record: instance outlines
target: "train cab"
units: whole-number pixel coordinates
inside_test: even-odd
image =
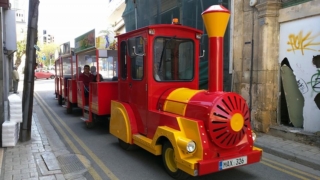
[[[155,113],[162,107],[158,107],[159,98],[164,95],[177,88],[182,87],[193,89],[198,89],[199,73],[198,74],[199,62],[199,43],[202,33],[200,30],[195,29],[179,25],[169,24],[150,26],[118,36],[119,48],[119,101],[129,104],[139,125],[137,128],[138,132],[145,135],[153,135],[155,128],[150,126],[154,126],[148,120],[154,118]]]

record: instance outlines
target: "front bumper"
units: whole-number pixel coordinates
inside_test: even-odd
[[[237,156],[231,156],[224,158],[218,158],[210,160],[203,160],[198,162],[198,176],[199,176],[216,172],[221,171],[220,169],[219,171],[219,162],[224,160],[236,158],[242,156],[247,156],[247,164],[244,165],[247,165],[259,162],[261,160],[262,154],[262,149],[261,149],[254,147],[252,151],[248,153],[240,154],[235,155]],[[237,167],[239,167],[238,165]]]

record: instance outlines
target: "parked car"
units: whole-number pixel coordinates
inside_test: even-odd
[[[36,80],[37,79],[50,79],[48,78],[53,79],[55,78],[55,75],[52,73],[46,70],[38,69],[36,70],[35,71],[34,79]]]

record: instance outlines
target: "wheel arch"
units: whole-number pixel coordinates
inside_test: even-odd
[[[132,135],[138,133],[136,121],[134,114],[130,106],[126,103],[121,102],[113,100],[111,102],[111,114],[109,132],[126,143],[133,144],[133,140]]]

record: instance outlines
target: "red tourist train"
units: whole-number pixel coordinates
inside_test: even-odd
[[[260,161],[262,154],[262,150],[253,146],[255,137],[250,124],[250,112],[245,100],[238,94],[231,92],[223,92],[223,38],[230,14],[230,12],[222,6],[216,5],[210,7],[202,13],[209,39],[209,76],[208,90],[198,90],[199,79],[200,41],[203,31],[177,24],[168,24],[152,25],[117,36],[118,42],[118,56],[112,55],[116,61],[112,64],[118,68],[112,72],[117,77],[116,81],[100,81],[90,83],[88,98],[86,100],[83,83],[76,78],[68,81],[68,99],[76,93],[77,97],[77,105],[83,109],[87,125],[90,127],[94,121],[96,115],[110,117],[110,133],[118,138],[121,147],[128,150],[137,145],[155,155],[162,155],[164,166],[169,175],[177,179],[183,179],[189,176],[199,176],[244,165],[255,163]],[[109,57],[107,52],[103,57],[100,49],[88,50],[85,46],[83,51],[76,52],[76,77],[80,72],[80,67],[86,64],[99,67],[104,58]],[[76,39],[76,49],[89,44],[91,40],[86,40],[83,46],[83,40]],[[77,85],[77,91],[69,91]],[[98,74],[103,71],[98,69]]]

